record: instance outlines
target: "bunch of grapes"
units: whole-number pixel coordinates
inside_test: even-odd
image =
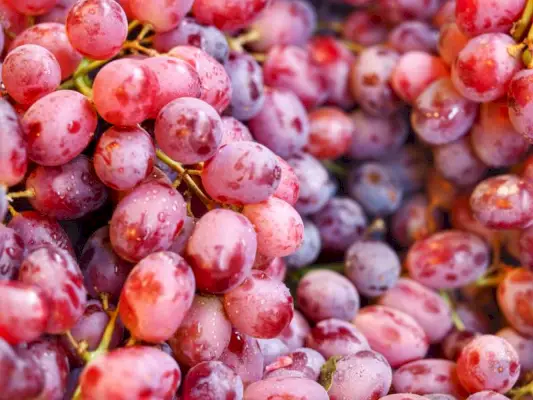
[[[0,400],[498,400],[533,399],[533,153],[533,0],[0,0]]]

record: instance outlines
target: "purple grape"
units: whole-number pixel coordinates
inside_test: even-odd
[[[442,342],[441,346],[443,354],[448,360],[456,361],[459,357],[462,351],[466,345],[472,341],[476,337],[480,335],[478,333],[472,332],[465,330],[464,331],[452,330],[452,332],[446,336]]]
[[[533,303],[532,299],[533,295],[533,272],[529,271],[524,268],[515,269],[508,273],[498,287],[497,294],[498,304],[501,311],[508,321],[511,327],[521,334],[529,337],[533,335]]]
[[[473,394],[468,397],[467,396],[467,400],[505,400],[509,398],[499,393],[492,391],[488,390],[486,391],[481,391]]]
[[[289,350],[286,344],[281,340],[277,338],[271,338],[267,339],[257,339],[259,345],[264,358],[265,366],[270,364],[279,357],[283,357],[289,353]]]
[[[8,211],[8,202],[7,191],[7,187],[1,184],[0,185],[0,223],[3,223],[4,220]]]
[[[430,167],[426,149],[416,145],[405,145],[394,154],[391,155],[385,165],[389,171],[399,183],[405,192],[408,193],[417,191],[423,188],[426,180],[427,173]]]
[[[247,387],[244,394],[245,400],[259,400],[288,398],[298,400],[330,400],[328,394],[324,388],[314,380],[296,377],[282,377],[278,378],[272,378],[256,382]]]
[[[393,394],[385,396],[380,398],[380,400],[427,400],[427,397],[409,393],[402,393],[400,394]]]
[[[305,338],[311,329],[308,322],[298,310],[295,310],[292,319],[290,323],[282,332],[278,337],[288,346],[289,350],[293,351],[303,346]]]
[[[13,229],[2,224],[0,224],[0,281],[9,280],[16,278],[21,264],[25,256],[24,242],[21,236]]]
[[[260,270],[274,280],[281,282],[284,282],[286,276],[287,268],[286,263],[282,257],[277,257],[263,265],[259,266],[254,265],[254,269]]]
[[[65,392],[63,399],[63,400],[67,400],[72,399],[77,388],[79,382],[79,378],[83,370],[83,368],[79,367],[81,368],[72,368],[67,378],[67,382]]]
[[[346,40],[354,42],[367,47],[380,44],[386,40],[388,31],[387,26],[382,17],[372,10],[366,9],[357,9],[348,14],[342,25],[342,37]]]
[[[183,226],[171,245],[168,250],[177,254],[182,255],[184,254],[189,240],[194,230],[197,221],[192,217],[187,216],[184,218],[184,222]]]
[[[227,116],[222,118],[222,128],[223,134],[221,142],[219,147],[229,144],[233,142],[248,141],[253,141],[253,138],[247,126],[235,118]]]
[[[304,226],[303,241],[301,247],[292,254],[284,258],[288,265],[293,268],[301,268],[312,264],[318,257],[322,248],[322,244],[319,231],[315,224],[310,220],[305,219],[303,220]]]
[[[201,362],[189,370],[183,382],[182,395],[182,400],[228,399],[227,400],[233,399],[237,400],[243,398],[243,383],[240,377],[227,366],[221,362],[217,361]]]
[[[533,339],[530,337],[523,336],[513,329],[508,327],[497,332],[496,335],[506,340],[514,348],[517,353],[519,357],[521,370],[524,374],[533,370]]]
[[[458,400],[456,397],[448,394],[427,394],[422,397],[432,400]]]
[[[378,0],[379,6],[383,9],[384,17],[389,23],[398,23],[404,20],[423,20],[432,16],[437,11],[439,4],[439,0]]]
[[[0,97],[0,139],[2,146],[0,149],[0,182],[5,185],[10,186],[18,184],[24,177],[26,173],[28,164],[27,145],[23,133],[19,118],[15,111],[6,99]]]
[[[397,25],[389,32],[387,43],[393,48],[401,54],[413,51],[421,51],[429,53],[435,53],[437,49],[437,44],[439,37],[439,32],[434,29],[430,24],[422,21],[404,21]]]
[[[295,205],[299,198],[300,192],[300,183],[298,177],[295,172],[293,168],[281,157],[277,156],[278,164],[281,169],[281,176],[280,183],[273,196],[283,200],[290,204],[291,206]]]
[[[219,359],[222,362],[240,376],[245,386],[251,383],[258,381],[262,378],[264,366],[264,358],[262,354],[257,340],[241,333],[233,329],[229,344]]]
[[[308,348],[299,348],[289,354],[282,355],[273,362],[268,364],[265,368],[265,374],[264,378],[268,379],[276,377],[300,377],[315,380],[319,379],[320,371],[326,360],[320,353],[315,350]]]

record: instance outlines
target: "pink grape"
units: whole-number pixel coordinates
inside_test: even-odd
[[[184,164],[192,164],[208,160],[215,154],[220,144],[222,137],[221,119],[213,107],[201,100],[188,97],[182,97],[174,100],[164,106],[157,117],[155,124],[155,136],[158,146],[173,159]]]
[[[126,15],[121,6],[115,0],[80,0],[73,5],[68,14],[66,22],[66,28],[68,37],[70,42],[75,49],[86,57],[98,60],[103,60],[111,58],[118,54],[128,34],[128,23]]]
[[[382,355],[372,350],[365,350],[335,358],[335,364],[330,380],[331,385],[328,390],[329,399],[341,399],[353,397],[363,400],[369,400],[380,397],[382,398],[388,393],[391,386],[392,372],[390,365]]]
[[[179,98],[186,97],[199,98],[201,94],[201,83],[199,75],[191,65],[182,60],[167,56],[160,56],[158,57],[151,57],[143,60],[143,64],[149,67],[155,74],[159,83],[159,92],[155,99],[154,107],[151,116],[155,119],[163,107],[172,101]]]
[[[0,325],[0,337],[4,340],[13,345],[25,342],[30,342],[37,339],[44,333],[49,315],[49,309],[48,300],[43,292],[37,287],[18,282],[0,281]]]
[[[158,0],[147,3],[143,0],[128,0],[130,11],[138,19],[152,25],[157,32],[167,32],[178,26],[180,22],[191,9],[194,0]]]
[[[24,0],[18,1],[12,0],[8,0],[9,5],[19,12],[25,15],[31,16],[35,16],[47,13],[49,11],[57,4],[57,0]]]
[[[391,80],[391,85],[398,96],[407,103],[413,104],[421,93],[432,83],[438,79],[447,77],[449,73],[446,66],[441,59],[421,51],[411,51],[402,55],[399,60],[392,73]]]
[[[309,134],[309,121],[304,106],[296,95],[287,90],[272,88],[265,88],[265,102],[260,112],[253,118],[249,122],[249,127],[255,139],[260,143],[264,145],[283,158],[288,158],[300,152],[308,142]]]
[[[243,333],[256,338],[273,338],[279,335],[289,324],[293,315],[293,300],[287,287],[282,283],[271,278],[263,272],[254,270],[242,284],[224,295],[224,308],[233,326]]]
[[[258,400],[282,398],[288,398],[296,400],[326,400],[330,399],[325,389],[315,381],[310,379],[295,377],[281,377],[277,378],[272,378],[259,381],[252,384],[247,387],[244,393],[245,400]]]
[[[389,45],[401,54],[413,51],[421,51],[430,53],[434,53],[436,50],[439,33],[429,24],[422,21],[404,21],[399,24],[390,31],[387,41]]]
[[[433,15],[438,8],[439,2],[435,0],[379,0],[378,3],[383,9],[387,20],[392,23],[397,23],[407,19],[407,20],[418,19],[423,20]]]
[[[232,331],[232,325],[225,313],[222,301],[216,297],[199,296],[195,296],[191,306],[182,322],[168,342],[172,349],[175,357],[183,364],[191,367],[202,362],[213,361],[218,359],[229,344]]]
[[[409,393],[402,393],[398,394],[391,394],[383,397],[382,396],[380,400],[427,400],[427,397]]]
[[[60,66],[61,74],[61,79],[65,79],[72,75],[82,59],[82,55],[77,52],[69,42],[65,26],[63,23],[48,22],[50,23],[40,23],[25,30],[12,41],[11,50],[20,46],[28,44],[38,45],[43,47],[53,54]]]
[[[185,216],[184,223],[182,228],[178,234],[174,239],[172,244],[168,250],[177,254],[182,255],[184,254],[187,244],[194,230],[197,221],[193,217]]]
[[[478,102],[484,102],[493,101],[503,96],[506,92],[510,82],[514,75],[522,69],[522,61],[508,54],[508,47],[516,43],[509,35],[501,33],[487,33],[470,40],[460,52],[452,67],[452,79],[455,87],[465,98]]]
[[[440,359],[424,359],[405,364],[394,372],[392,383],[395,391],[399,393],[407,392],[422,395],[436,393],[449,394],[459,398],[465,398],[465,393],[459,382],[456,369],[456,364],[451,361]]]
[[[94,153],[93,160],[95,171],[100,180],[107,186],[117,190],[127,190],[133,188],[149,175],[153,168],[155,157],[155,150],[153,142],[149,134],[143,129],[139,127],[110,127],[100,138],[98,142]]]
[[[281,169],[281,176],[279,185],[275,191],[274,190],[273,196],[281,199],[293,206],[296,204],[299,198],[300,189],[300,185],[298,177],[293,169],[289,163],[279,156],[277,157],[278,165]]]
[[[458,359],[461,353],[465,346],[469,343],[476,337],[480,335],[479,333],[475,332],[452,330],[450,334],[446,336],[441,345],[442,350],[443,354],[446,358],[454,361]]]
[[[504,400],[509,398],[499,393],[492,391],[481,391],[471,395],[466,399],[469,400]]]
[[[234,142],[247,141],[253,141],[253,138],[247,126],[237,119],[229,116],[221,117],[222,123],[221,127],[223,134],[220,146],[221,147],[224,145]]]
[[[401,104],[390,86],[390,81],[393,69],[397,64],[399,60],[399,54],[395,51],[384,46],[379,45],[366,48],[360,53],[352,69],[351,78],[351,90],[356,100],[364,111],[376,116],[389,116],[398,110]]]
[[[413,244],[416,240],[425,238],[430,234],[428,230],[428,217],[427,210],[429,205],[426,196],[419,194],[411,197],[405,201],[392,217],[390,228],[394,241],[404,247],[408,247]],[[442,227],[442,215],[437,209],[433,214],[434,221],[438,229]]]
[[[251,221],[244,216],[230,210],[218,209],[207,213],[199,219],[187,244],[186,256],[195,274],[198,289],[212,293],[224,293],[234,288],[242,283],[250,272],[254,261],[258,241]],[[227,234],[227,228],[232,229],[232,235]]]
[[[157,343],[169,339],[181,324],[192,303],[195,289],[195,280],[191,268],[181,256],[170,252],[156,252],[142,259],[133,269],[124,283],[119,302],[119,310],[121,319],[128,330],[137,338],[152,343]]]
[[[533,108],[531,106],[532,103],[529,94],[532,89],[531,76],[532,72],[526,69],[515,74],[510,83],[507,94],[507,101],[509,108],[509,117],[512,124],[517,131],[524,136],[527,140],[531,142],[533,135],[533,122],[530,117],[530,113]]]
[[[342,37],[349,41],[355,42],[363,46],[372,46],[384,42],[387,37],[388,30],[385,22],[381,16],[376,13],[369,10],[355,10],[347,16],[342,25]]]
[[[289,353],[289,349],[284,342],[277,338],[273,338],[263,339],[258,338],[257,340],[264,358],[265,366],[270,364],[279,357],[283,357]]]
[[[8,202],[7,191],[7,187],[1,184],[0,185],[0,223],[3,223],[4,220],[8,211]]]
[[[60,66],[53,54],[43,47],[31,44],[27,44],[16,48],[8,53],[2,65],[2,79],[6,89],[10,96],[16,101],[22,104],[27,105],[32,104],[39,99],[52,92],[58,87],[61,81],[61,73]]]
[[[533,186],[528,182],[521,179],[515,175],[499,175],[485,180],[478,184],[471,195],[470,204],[474,215],[476,219],[488,228],[499,229],[523,228],[529,225],[533,217]]]
[[[385,292],[383,296],[379,299],[379,304],[385,306],[397,309],[411,316],[422,328],[425,332],[430,343],[437,343],[443,340],[450,331],[453,325],[451,311],[448,305],[437,293],[413,280],[406,278],[400,278],[396,285]]]
[[[297,290],[297,302],[300,309],[309,319],[315,322],[319,322],[323,320],[333,318],[345,320],[349,320],[353,319],[359,310],[360,302],[359,294],[352,283],[344,276],[334,271],[323,269],[317,269],[308,273],[300,280]]]
[[[181,379],[181,372],[178,365],[171,356],[156,348],[145,346],[136,346],[117,349],[96,358],[87,364],[80,377],[80,387],[83,398],[89,400],[94,400],[115,397],[121,400],[125,399],[140,400],[149,393],[152,397],[164,399],[171,398],[177,390]]]
[[[121,257],[132,262],[137,262],[154,252],[165,250],[169,248],[182,227],[186,212],[186,205],[182,195],[170,186],[159,182],[150,182],[138,186],[119,203],[115,209],[110,224],[110,237],[113,250]]]
[[[227,366],[219,361],[201,362],[189,370],[183,382],[182,395],[183,400],[225,399],[233,399],[237,400],[243,398],[243,384],[241,378]]]
[[[496,333],[496,336],[500,337],[504,339],[514,348],[517,353],[519,357],[521,369],[522,373],[533,370],[533,340],[529,337],[523,336],[513,329],[513,328],[507,327],[502,329]]]
[[[10,0],[2,0],[0,3],[0,25],[2,25],[2,28],[8,31],[12,32],[16,34],[20,34],[23,30],[27,28],[29,24],[27,17],[13,7]]]
[[[438,51],[441,58],[448,66],[452,65],[455,61],[459,53],[466,45],[469,41],[469,37],[462,33],[457,25],[453,21],[441,27],[438,44]]]
[[[490,242],[494,240],[495,232],[487,228],[474,217],[470,204],[470,199],[468,194],[466,195],[457,196],[452,205],[450,214],[452,227],[455,229],[467,231],[475,234],[485,239],[485,241]]]
[[[475,36],[489,32],[507,32],[511,29],[513,22],[519,18],[525,5],[525,0],[510,0],[494,3],[488,2],[484,0],[457,0],[455,13],[457,24],[464,33],[470,36]]]
[[[305,338],[311,329],[308,322],[298,310],[294,310],[293,317],[289,324],[281,333],[278,337],[286,344],[289,350],[293,351],[303,346]]]
[[[288,264],[293,268],[301,268],[312,264],[318,257],[322,248],[322,243],[319,230],[315,224],[310,220],[304,219],[303,221],[304,225],[304,229],[302,246],[292,254],[285,258]]]
[[[245,335],[233,329],[229,345],[227,346],[219,360],[232,369],[235,373],[239,375],[242,380],[244,385],[246,386],[261,379],[263,374],[264,364],[264,358],[262,354],[258,343],[256,339]]]
[[[32,161],[45,166],[60,166],[71,161],[85,149],[92,138],[97,125],[97,115],[90,101],[83,94],[70,90],[59,90],[43,97],[33,104],[26,112],[21,120],[28,145],[28,156]]]
[[[289,204],[282,200],[275,197],[272,197],[262,203],[245,205],[243,211],[243,215],[247,217],[254,226],[257,236],[257,251],[265,256],[276,257],[283,257],[291,254],[299,248],[301,244],[303,236],[303,223],[301,218],[297,211]]]
[[[533,302],[531,301],[533,296],[533,273],[523,268],[515,269],[508,273],[498,287],[497,294],[498,305],[511,326],[518,332],[529,337],[533,335]]]
[[[275,1],[270,3],[258,16],[249,27],[258,32],[259,39],[249,44],[256,51],[261,52],[265,52],[277,45],[293,45],[300,46],[305,44],[311,37],[316,28],[317,22],[317,17],[315,9],[307,2],[300,0],[292,1]]]
[[[0,282],[5,280],[7,281],[16,278],[19,269],[24,257],[24,242],[21,236],[13,229],[2,224],[0,224]]]
[[[253,268],[263,272],[271,278],[276,281],[280,282],[284,282],[286,277],[287,269],[286,263],[282,257],[276,257],[271,261],[262,266]]]
[[[83,276],[74,258],[67,252],[58,248],[48,246],[39,248],[27,256],[21,266],[18,279],[25,284],[33,284],[41,288],[45,297],[48,301],[50,312],[45,331],[54,334],[62,333],[73,327],[85,309],[87,293],[83,283]]]
[[[225,31],[231,31],[248,26],[253,19],[257,17],[261,11],[267,7],[269,0],[244,0],[236,3],[231,0],[219,0],[214,2],[210,0],[195,0],[192,11],[197,20],[201,23],[207,25],[214,25],[218,28]]]
[[[41,213],[52,218],[63,219],[76,219],[96,210],[104,204],[107,198],[107,192],[105,187],[98,179],[89,160],[83,154],[63,166],[52,167],[39,166],[30,174],[26,182],[26,188],[34,190],[35,196],[29,199],[32,206]]]
[[[2,146],[0,149],[0,182],[8,186],[13,186],[23,180],[27,170],[28,160],[26,143],[19,119],[15,111],[7,100],[0,97],[0,139]]]
[[[96,75],[93,86],[93,100],[98,113],[108,122],[115,125],[132,126],[145,120],[153,112],[159,91],[159,83],[156,75],[149,66],[138,60],[128,59],[119,59],[106,64]]]
[[[59,23],[64,24],[66,21],[68,13],[70,9],[74,4],[78,0],[58,0],[56,4],[50,11],[45,14],[38,16],[37,20],[39,24],[44,23]],[[119,4],[122,2],[118,0]]]
[[[504,393],[511,389],[518,379],[520,372],[520,365],[518,355],[511,345],[505,339],[492,335],[483,335],[473,339],[470,343],[465,346],[457,362],[457,373],[461,384],[469,393],[473,393],[485,390],[493,390],[500,393]]]
[[[348,151],[348,155],[355,160],[380,159],[392,154],[400,148],[407,138],[409,131],[408,122],[403,113],[397,113],[385,118],[372,116],[361,110],[356,110],[351,116],[354,127],[350,149]]]
[[[339,109],[332,107],[325,107],[314,110],[309,113],[310,129],[309,141],[306,147],[306,151],[319,159],[335,159],[340,157],[346,153],[351,144],[352,138],[355,134],[354,126],[351,119],[343,112]]]
[[[418,323],[411,316],[393,308],[379,305],[377,306],[367,306],[361,309],[353,322],[358,329],[365,335],[371,348],[380,353],[387,359],[392,368],[396,368],[408,362],[424,358],[428,350],[428,339],[424,331]]]
[[[364,335],[351,323],[333,318],[323,320],[317,323],[315,327],[311,329],[306,338],[306,346],[318,351],[323,356],[327,359],[336,356],[343,356],[356,353],[360,351],[370,349],[368,342]]]
[[[300,348],[289,354],[282,355],[265,367],[265,378],[269,379],[275,377],[287,377],[289,376],[305,378],[316,380],[319,379],[320,371],[326,360],[320,353],[315,350],[308,348]]]
[[[447,78],[443,78],[434,82],[425,89],[416,100],[414,106],[411,116],[411,123],[413,128],[421,140],[432,145],[440,145],[452,142],[465,135],[472,126],[477,114],[477,105],[464,97],[455,89],[451,80]]]
[[[224,67],[208,54],[202,50],[192,46],[176,46],[168,52],[168,56],[174,57],[185,61],[191,65],[199,75],[201,86],[201,92],[200,99],[212,106],[217,112],[221,113],[231,104],[232,92],[231,81],[228,74],[225,70]]]

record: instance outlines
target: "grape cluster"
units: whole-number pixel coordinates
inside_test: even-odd
[[[533,398],[533,152],[533,0],[0,0],[0,400],[527,400]]]

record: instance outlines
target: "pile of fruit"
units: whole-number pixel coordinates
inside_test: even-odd
[[[533,0],[346,0],[309,2],[304,0],[0,0],[0,400],[479,400],[533,400],[533,151]]]

